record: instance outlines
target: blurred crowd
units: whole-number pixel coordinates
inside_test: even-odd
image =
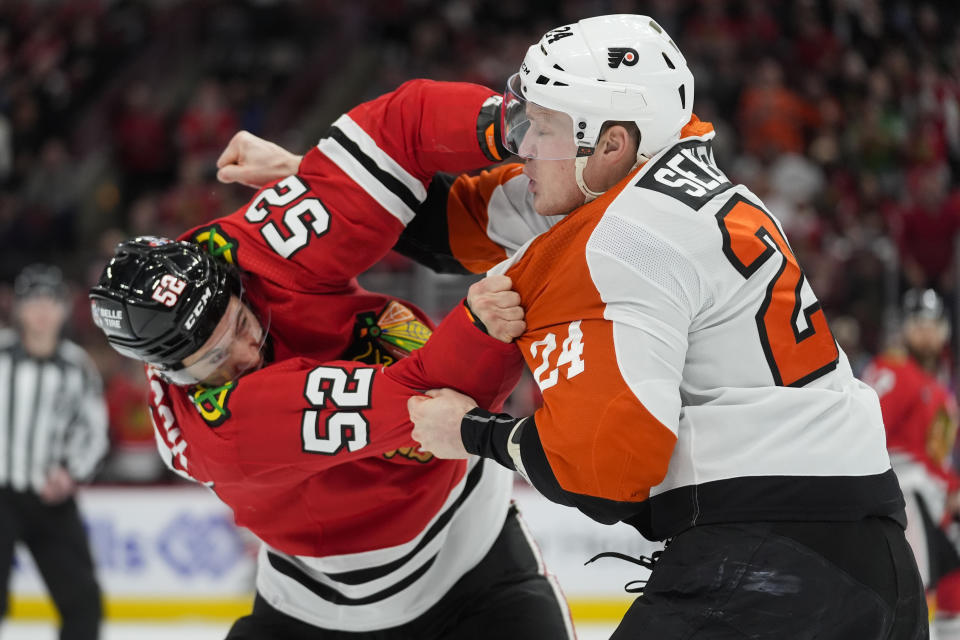
[[[588,0],[497,2],[490,0],[216,1],[5,0],[0,6],[0,281],[9,282],[22,265],[38,260],[57,263],[72,275],[77,295],[70,335],[93,353],[106,379],[115,447],[135,463],[115,468],[116,478],[151,480],[159,476],[137,366],[114,355],[91,326],[84,293],[118,240],[133,234],[171,235],[242,205],[250,194],[244,187],[218,185],[214,177],[216,156],[237,129],[246,129],[302,154],[340,112],[414,77],[472,81],[499,89],[521,61],[526,48],[549,28],[595,14],[644,12],[654,17],[678,42],[696,76],[695,112],[717,128],[716,159],[731,178],[749,185],[779,218],[856,370],[883,347],[895,328],[899,294],[911,285],[936,287],[951,308],[956,304],[960,212],[960,4],[903,0]],[[393,255],[375,268],[375,282],[403,294],[422,289],[409,283],[419,270]],[[430,298],[427,311],[441,313],[444,300]],[[521,393],[521,402],[535,402],[535,387]],[[2,291],[0,311],[9,306],[9,291]]]

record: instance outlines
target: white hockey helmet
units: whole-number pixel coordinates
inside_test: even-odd
[[[639,156],[650,157],[679,138],[680,131],[691,117],[694,94],[693,77],[680,50],[662,28],[649,16],[622,14],[594,17],[551,30],[536,44],[530,47],[519,71],[510,78],[504,95],[502,133],[504,144],[512,153],[526,158],[559,159],[588,156],[593,153],[603,124],[608,121],[633,121],[640,130]],[[546,141],[539,145],[525,138],[528,132],[536,133],[527,114],[529,103],[569,116],[573,139],[559,144]]]

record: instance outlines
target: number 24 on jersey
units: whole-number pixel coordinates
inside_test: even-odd
[[[533,342],[530,346],[530,354],[535,361],[539,359],[540,364],[533,370],[533,376],[542,392],[558,383],[561,367],[565,367],[564,371],[567,379],[571,379],[584,371],[582,332],[580,327],[581,321],[570,322],[567,331],[567,337],[563,339],[560,352],[557,357],[556,361],[551,368],[551,357],[557,347],[557,335],[552,332],[548,333],[543,339]]]

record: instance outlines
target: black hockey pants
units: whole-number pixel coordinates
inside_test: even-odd
[[[656,562],[642,595],[632,605],[610,640],[919,640],[928,637],[927,606],[915,560],[900,525],[887,518],[868,518],[858,522],[802,522],[719,524],[693,527],[675,537]]]

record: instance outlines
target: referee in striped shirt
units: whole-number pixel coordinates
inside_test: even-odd
[[[26,544],[62,617],[61,640],[98,638],[102,610],[100,593],[85,531],[74,499],[75,483],[91,476],[108,449],[107,418],[100,377],[87,354],[77,345],[60,337],[67,314],[65,287],[58,268],[37,264],[24,269],[15,280],[14,329],[0,329],[0,589],[0,619],[8,608],[8,585],[15,541]]]

